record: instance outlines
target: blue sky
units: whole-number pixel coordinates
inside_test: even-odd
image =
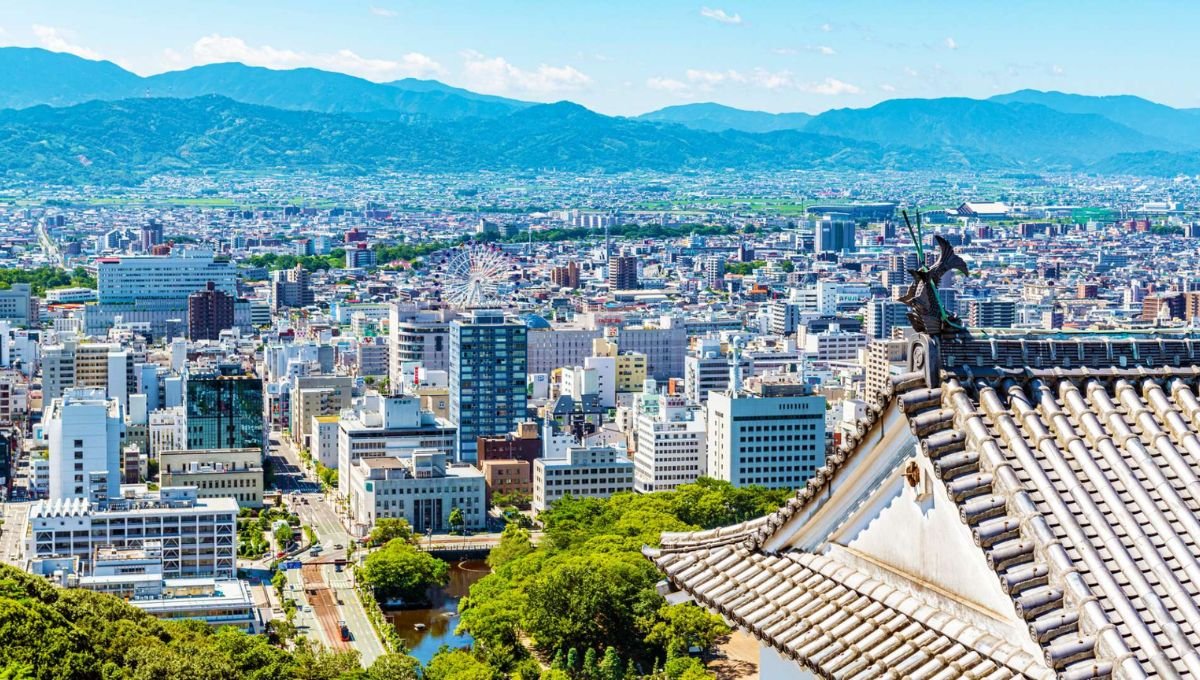
[[[892,97],[984,96],[1025,88],[1050,89],[1091,94],[1135,94],[1176,106],[1200,107],[1200,93],[1193,65],[1200,62],[1200,3],[1186,1],[964,0],[953,1],[661,0],[556,1],[474,0],[209,0],[202,2],[107,0],[4,0],[0,5],[0,45],[35,45],[113,61],[142,75],[218,61],[238,61],[276,68],[313,66],[382,81],[409,76],[437,79],[472,90],[537,101],[569,99],[608,114],[634,114],[673,104],[707,101],[776,112],[867,106]]]

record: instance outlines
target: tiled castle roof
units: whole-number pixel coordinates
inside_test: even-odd
[[[650,554],[675,584],[693,593],[717,576],[671,567],[722,550],[743,552],[731,568],[762,559],[796,559],[805,553],[764,554],[763,544],[834,479],[840,466],[865,449],[858,442],[890,403],[897,403],[979,548],[1043,653],[1042,669],[1066,678],[1200,677],[1200,466],[1200,339],[1183,334],[1092,338],[957,338],[941,342],[923,338],[915,347],[915,371],[894,379],[894,392],[870,409],[868,419],[788,505],[768,517],[713,532],[664,536],[662,549]],[[751,596],[749,581],[734,579],[722,599],[698,599],[730,616],[732,603]],[[853,677],[821,663],[822,653],[800,659],[823,676]],[[768,642],[769,632],[749,620],[747,627]],[[796,617],[793,624],[803,629],[820,623]],[[776,593],[770,582],[755,589]],[[924,671],[903,677],[936,677]]]
[[[935,678],[939,679],[1047,677],[1038,658],[1001,639],[963,623],[909,595],[836,560],[799,550],[773,556],[738,546],[726,545],[665,554],[649,553],[671,580],[681,585],[699,602],[720,612],[821,677],[854,679],[885,678]]]

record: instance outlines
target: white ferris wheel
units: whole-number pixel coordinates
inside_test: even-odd
[[[442,295],[444,300],[455,307],[468,308],[485,306],[498,302],[501,296],[501,288],[512,268],[512,263],[502,252],[486,246],[464,246],[451,254],[443,270],[443,278]]]

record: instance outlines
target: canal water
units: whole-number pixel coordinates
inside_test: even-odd
[[[392,610],[388,612],[389,618],[409,648],[410,654],[423,663],[427,663],[442,645],[448,645],[451,649],[468,647],[472,641],[470,635],[456,635],[455,630],[458,624],[457,610],[459,601],[467,595],[471,585],[491,572],[486,562],[473,560],[452,563],[447,586],[430,593],[431,607],[424,609]]]

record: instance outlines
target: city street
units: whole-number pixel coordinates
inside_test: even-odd
[[[348,565],[341,573],[336,572],[332,561],[346,557],[346,549],[354,540],[345,530],[331,504],[320,491],[320,484],[306,476],[297,451],[282,434],[272,432],[271,461],[277,487],[287,492],[286,502],[300,518],[302,525],[311,526],[324,551],[315,556],[306,551],[298,557],[304,563],[309,585],[299,592],[298,602],[305,602],[314,610],[304,618],[312,623],[308,635],[337,649],[347,646],[339,638],[336,620],[344,620],[351,633],[349,646],[359,651],[365,667],[385,653],[383,644],[376,634],[354,588],[353,575]],[[301,570],[290,570],[288,576],[290,584],[294,573],[299,580]],[[315,597],[306,597],[305,590],[317,589]],[[328,611],[331,606],[335,608],[336,615]]]
[[[0,529],[0,561],[16,566],[21,566],[23,546],[28,517],[29,502],[25,501],[3,503],[3,525]]]

